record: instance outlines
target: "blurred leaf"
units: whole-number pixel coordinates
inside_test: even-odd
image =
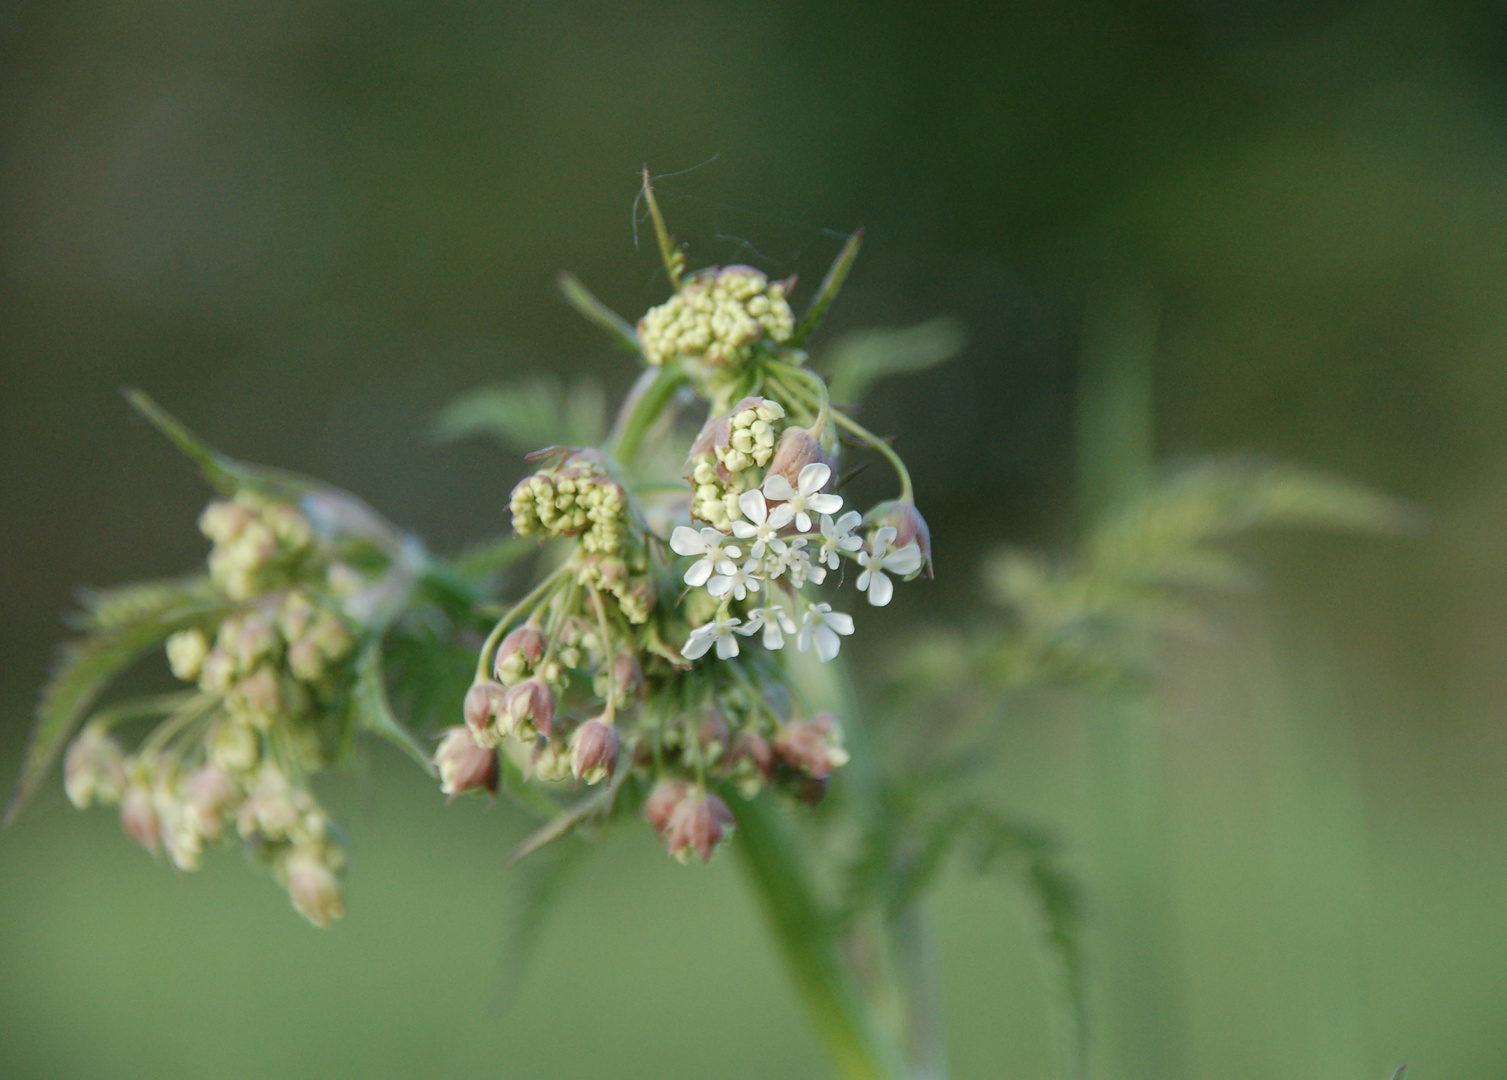
[[[889,376],[914,372],[938,365],[958,355],[966,343],[966,336],[960,322],[951,318],[937,318],[910,328],[861,331],[844,336],[832,348],[825,366],[828,372],[831,397],[835,401],[854,403],[860,401],[874,383]]]
[[[433,425],[434,436],[445,442],[476,435],[490,435],[515,448],[528,451],[547,446],[589,446],[599,444],[607,428],[605,394],[600,384],[592,380],[580,380],[567,392],[558,381],[542,377],[501,386],[478,389],[460,397],[440,411]]]
[[[641,343],[634,327],[594,296],[580,280],[570,273],[563,271],[557,275],[557,282],[563,296],[573,307],[589,321],[606,331],[624,351],[642,355]]]
[[[509,567],[540,549],[540,543],[536,537],[508,537],[484,543],[467,550],[452,560],[453,569],[466,581],[474,583],[484,581],[500,571]]]
[[[69,616],[69,622],[82,630],[110,630],[134,623],[157,619],[191,605],[216,606],[217,600],[206,577],[195,577],[150,581],[106,589],[81,591],[78,598],[82,610]]]
[[[595,792],[564,810],[536,830],[513,850],[504,863],[504,869],[510,869],[532,854],[571,834],[584,825],[599,818],[610,809],[611,797],[617,789],[613,786]],[[632,770],[622,769],[620,775]]]
[[[98,633],[61,647],[53,674],[43,689],[35,714],[35,723],[15,792],[0,824],[9,825],[39,789],[68,742],[108,683],[150,649],[159,644],[179,626],[174,621],[157,619],[126,624],[115,630]]]
[[[849,237],[833,262],[814,296],[811,304],[794,329],[788,345],[799,346],[816,329],[828,308],[835,299],[852,267],[862,242],[864,230],[860,228]]]
[[[427,627],[400,627],[384,643],[385,670],[390,684],[390,701],[395,701],[418,733],[431,733],[460,722],[464,697],[473,679],[476,662],[475,650]]]
[[[356,679],[353,699],[359,723],[362,729],[382,737],[405,752],[431,776],[437,775],[429,755],[410,732],[399,722],[392,710],[388,697],[383,668],[381,639],[373,639],[359,654],[356,664]]]

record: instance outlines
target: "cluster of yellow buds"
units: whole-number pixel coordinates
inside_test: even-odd
[[[796,322],[786,297],[788,282],[770,282],[765,274],[745,266],[708,268],[689,277],[671,300],[650,310],[637,324],[646,360],[656,366],[675,358],[700,362],[714,368],[737,368],[747,361],[757,344],[765,339],[779,344],[790,339]]]
[[[303,561],[311,554],[314,536],[308,520],[295,506],[250,492],[240,492],[233,499],[212,501],[198,521],[202,533],[214,543],[209,558],[210,579],[230,600],[239,601],[274,590],[297,578]]]
[[[627,500],[622,486],[608,476],[603,466],[584,453],[575,453],[557,467],[539,471],[519,482],[511,492],[510,505],[515,531],[520,536],[540,534],[550,538],[579,536],[582,548],[589,553],[616,554],[622,548],[626,524]]]
[[[743,517],[737,500],[743,492],[758,488],[764,477],[763,470],[774,457],[786,414],[779,401],[761,397],[747,397],[738,402],[729,413],[709,419],[691,449],[687,464],[693,489],[693,515],[721,530]]]

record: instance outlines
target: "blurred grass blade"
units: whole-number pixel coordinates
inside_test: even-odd
[[[635,328],[592,294],[578,278],[566,271],[561,271],[557,276],[557,284],[566,301],[590,322],[607,332],[624,351],[641,355],[643,350]]]
[[[858,253],[864,234],[864,229],[860,228],[849,237],[828,271],[817,291],[810,306],[796,326],[788,343],[792,346],[799,346],[816,328],[840,290]]]
[[[401,749],[432,777],[438,776],[430,757],[416,739],[398,720],[392,710],[386,689],[382,660],[382,648],[380,640],[374,640],[361,651],[357,659],[354,698],[358,720],[362,729],[379,736]]]
[[[228,495],[245,485],[248,478],[245,469],[231,459],[214,450],[196,436],[184,425],[155,402],[149,395],[137,388],[125,388],[123,394],[132,407],[171,441],[188,457],[197,463],[206,479],[219,493]]]
[[[557,815],[531,834],[510,853],[504,864],[504,869],[511,869],[530,855],[569,835],[607,810],[610,805],[615,788],[605,788],[581,800]],[[631,770],[622,769],[623,774]]]
[[[98,634],[63,646],[52,676],[45,686],[35,712],[35,723],[17,785],[0,825],[9,826],[41,786],[67,743],[107,684],[151,648],[161,643],[178,625],[173,621],[157,619],[125,625],[117,630]]]
[[[966,343],[966,336],[960,321],[943,317],[904,329],[866,331],[847,335],[833,346],[827,364],[831,397],[836,401],[854,403],[859,402],[874,383],[889,376],[920,371],[944,362],[958,355]]]
[[[117,629],[127,625],[156,619],[185,606],[215,602],[207,577],[193,577],[152,581],[100,590],[82,590],[78,597],[82,610],[68,618],[69,623],[82,630],[92,631]]]

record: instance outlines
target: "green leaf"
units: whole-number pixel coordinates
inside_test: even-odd
[[[580,380],[567,392],[557,380],[542,377],[500,386],[482,388],[463,395],[441,410],[433,422],[433,437],[446,442],[476,435],[490,435],[515,448],[530,451],[546,446],[591,446],[600,442],[606,429],[605,395],[601,385],[593,380]]]
[[[179,624],[166,620],[153,620],[126,624],[114,630],[98,633],[68,644],[61,649],[53,674],[44,688],[35,712],[35,723],[15,791],[1,823],[8,827],[39,789],[68,742],[108,684],[147,651],[160,644]]]
[[[599,790],[559,813],[532,833],[510,853],[504,864],[504,869],[510,869],[532,854],[570,835],[583,826],[600,818],[610,810],[612,796],[616,790],[615,786]],[[620,776],[632,770],[620,769]]]
[[[624,351],[642,355],[642,346],[637,333],[633,326],[593,295],[581,281],[569,272],[561,271],[557,276],[557,282],[564,299],[590,322],[607,332]]]
[[[358,721],[362,729],[382,737],[405,752],[431,776],[438,776],[429,755],[410,732],[399,722],[393,712],[389,701],[383,668],[381,640],[374,639],[358,654],[353,699]]]
[[[473,583],[485,581],[493,575],[519,562],[538,550],[540,545],[537,537],[507,537],[486,542],[469,549],[453,559],[451,564],[455,572],[465,581]]]
[[[830,305],[834,301],[854,263],[865,232],[861,227],[849,237],[827,272],[809,307],[796,326],[788,343],[792,347],[799,346],[817,328]]]
[[[100,590],[84,590],[78,595],[82,611],[71,617],[69,622],[84,630],[110,630],[134,623],[157,619],[190,605],[214,605],[217,601],[206,577],[197,576],[186,578],[157,580]]]
[[[938,365],[958,355],[966,343],[966,335],[959,320],[943,317],[904,329],[862,331],[844,336],[832,347],[827,365],[831,398],[835,401],[854,403],[860,401],[874,383],[889,376],[916,372]]]

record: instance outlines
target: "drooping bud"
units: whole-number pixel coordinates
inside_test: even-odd
[[[444,729],[442,740],[434,756],[434,763],[440,775],[442,792],[451,798],[467,791],[483,789],[495,795],[498,787],[499,763],[495,749],[482,745],[476,741],[469,726],[455,726]]]
[[[842,745],[841,727],[834,715],[820,712],[814,720],[792,723],[774,743],[774,751],[784,763],[814,779],[826,779],[836,769],[847,763],[849,755]]]
[[[817,463],[831,464],[818,440],[805,428],[792,426],[785,429],[779,440],[766,472],[766,477],[780,475],[793,487],[797,487],[801,470],[810,464]],[[835,482],[835,470],[831,482]]]
[[[283,868],[289,897],[296,910],[317,927],[326,928],[345,913],[338,880],[331,865],[340,861],[325,849],[297,845],[286,857]]]
[[[496,654],[495,671],[498,680],[508,685],[518,682],[530,672],[543,658],[546,647],[545,637],[537,626],[530,624],[513,629],[503,640]]]
[[[591,719],[580,725],[571,739],[571,771],[576,780],[592,784],[611,777],[616,768],[620,747],[620,736],[613,725],[600,719]]]
[[[120,814],[122,827],[126,834],[135,840],[155,856],[159,853],[160,836],[159,822],[149,785],[139,780],[132,780],[121,799]]]
[[[736,821],[725,802],[715,794],[701,792],[691,794],[682,800],[671,816],[665,832],[665,838],[670,854],[683,863],[688,862],[692,854],[699,855],[704,863],[709,860],[714,850],[732,834]]]
[[[873,528],[894,527],[897,533],[891,545],[898,551],[914,541],[923,556],[928,579],[934,576],[929,529],[925,520],[912,503],[900,500],[890,500],[876,505],[865,516],[864,523]]]
[[[117,743],[99,727],[90,724],[70,744],[64,759],[64,784],[67,797],[76,808],[85,809],[96,800],[110,805],[120,799],[126,786],[123,752]]]
[[[614,658],[613,665],[614,686],[619,707],[629,707],[643,700],[644,684],[642,668],[636,656],[630,652],[621,652]]]
[[[497,734],[493,726],[493,720],[506,693],[506,688],[497,683],[483,681],[474,683],[467,692],[463,705],[463,714],[466,725],[480,746],[495,746]]]
[[[228,774],[214,765],[206,765],[197,770],[189,777],[186,787],[187,801],[194,814],[196,828],[207,840],[217,840],[222,831],[225,816],[241,798],[241,791]]]
[[[536,734],[550,737],[555,709],[554,693],[542,678],[534,678],[509,688],[502,701],[499,720],[510,734],[521,739],[530,739]]]
[[[773,777],[776,761],[774,750],[763,736],[751,730],[744,730],[737,735],[727,756],[723,773],[731,778],[745,798],[752,798]]]
[[[689,795],[689,785],[683,781],[675,779],[660,779],[650,793],[643,805],[642,811],[646,819],[658,834],[665,835],[676,811]]]

